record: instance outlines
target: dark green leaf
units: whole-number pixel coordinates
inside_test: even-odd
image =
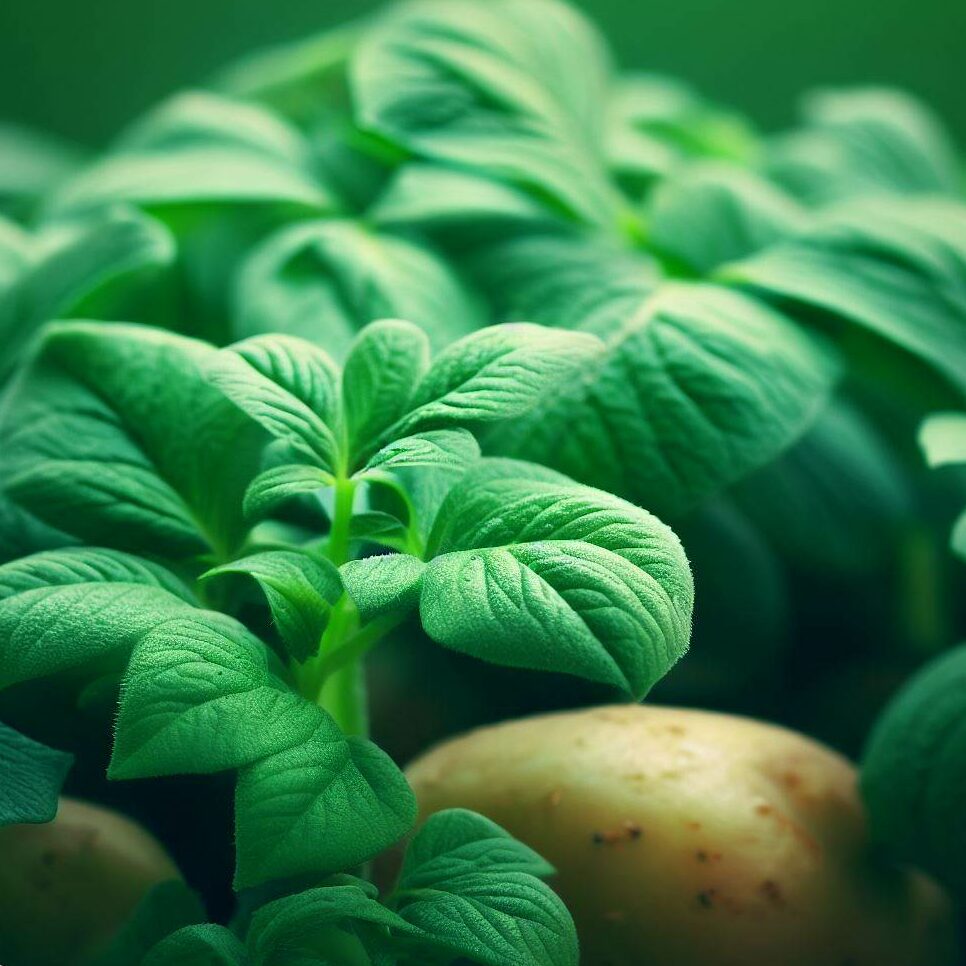
[[[225,927],[213,924],[188,925],[170,934],[153,947],[141,961],[139,966],[245,966],[249,961],[243,944]]]
[[[335,479],[330,473],[313,466],[293,464],[273,467],[257,475],[246,491],[243,504],[245,516],[249,521],[256,521],[264,518],[292,499],[302,494],[315,493],[331,485]]]
[[[73,755],[52,749],[32,740],[0,722],[0,826],[23,823],[42,823],[51,821],[56,815],[60,790],[73,761]]]

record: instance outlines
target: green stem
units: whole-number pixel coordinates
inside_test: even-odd
[[[364,665],[362,661],[355,661],[340,668],[325,679],[318,694],[317,703],[331,714],[345,735],[368,736],[369,726],[367,704],[367,694]]]
[[[346,638],[340,647],[320,655],[319,672],[322,679],[336,673],[351,663],[357,662],[377,643],[404,620],[404,614],[390,614],[373,620]]]

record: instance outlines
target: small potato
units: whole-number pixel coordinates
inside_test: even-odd
[[[6,966],[79,966],[104,950],[148,890],[158,883],[181,877],[179,871],[157,841],[138,824],[109,809],[62,797],[56,818],[48,824],[10,826],[0,829],[0,962]]]
[[[436,747],[407,770],[424,815],[458,805],[486,814],[546,857],[559,871],[555,884],[577,921],[584,966],[952,966],[958,962],[952,917],[944,894],[924,875],[881,865],[870,851],[853,767],[843,758],[811,740],[775,726],[728,715],[656,707],[626,706],[543,716],[479,730]]]

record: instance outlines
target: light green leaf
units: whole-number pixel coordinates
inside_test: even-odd
[[[213,569],[202,575],[204,579],[226,574],[245,574],[255,579],[265,594],[277,629],[288,651],[296,660],[303,661],[317,652],[322,633],[327,625],[332,607],[342,594],[343,590],[338,570],[327,560],[301,551],[291,550],[275,550],[253,554]]]
[[[365,35],[351,65],[352,87],[360,124],[423,158],[473,170],[521,186],[582,221],[613,226],[621,202],[608,180],[600,154],[602,139],[601,103],[605,98],[610,73],[607,53],[592,27],[575,9],[553,0],[535,0],[529,3],[495,0],[484,7],[466,0],[446,3],[429,1],[395,6]]]
[[[208,367],[207,373],[212,383],[236,405],[275,437],[284,441],[315,466],[332,474],[340,464],[341,455],[337,437],[340,414],[338,373],[328,354],[316,346],[301,339],[284,335],[255,336],[219,352]]]
[[[236,838],[238,854],[235,888],[248,888],[272,878],[309,873],[329,873],[349,869],[364,862],[402,837],[411,828],[416,814],[416,801],[401,772],[378,747],[356,736],[344,737],[332,719],[326,715],[318,723],[314,732],[293,746],[242,769],[239,775],[236,797]]]
[[[768,173],[811,203],[825,203],[868,194],[917,193],[956,193],[958,177],[956,156],[947,134],[929,108],[904,91],[875,87],[838,90],[828,89],[814,91],[805,98],[803,109],[806,128],[779,139],[768,156]]]
[[[602,346],[595,337],[582,333],[560,331],[526,323],[515,323],[489,327],[459,340],[439,354],[416,389],[409,412],[389,430],[396,439],[418,429],[456,423],[471,424],[514,419],[531,409],[542,399],[578,372],[579,368],[600,353]]]
[[[12,824],[50,822],[57,812],[60,789],[73,761],[73,756],[38,743],[0,722],[0,827]]]
[[[140,962],[140,966],[245,966],[249,961],[243,944],[232,932],[223,926],[213,924],[188,925],[170,934],[153,947]]]
[[[377,901],[359,886],[347,884],[313,889],[281,898],[264,906],[255,913],[246,939],[254,961],[259,966],[288,966],[292,955],[323,956],[335,953],[330,944],[334,926],[367,924],[405,934],[412,934],[416,932],[409,924]]]
[[[139,550],[149,546],[154,554],[176,558],[213,551],[227,555],[240,543],[247,529],[241,514],[241,496],[258,466],[265,437],[203,377],[203,372],[216,352],[205,344],[147,327],[69,323],[50,326],[35,358],[14,384],[0,408],[0,483],[15,502],[47,523],[91,543]]]
[[[561,899],[536,876],[548,874],[550,868],[531,850],[517,842],[492,822],[461,809],[434,814],[413,838],[393,900],[401,917],[427,934],[434,943],[487,966],[576,966],[579,960],[578,943],[573,922]]]
[[[495,663],[540,670],[561,671],[612,685],[641,698],[687,650],[694,590],[687,558],[672,531],[649,513],[619,499],[533,465],[506,460],[486,460],[477,465],[452,490],[441,507],[429,543],[430,562],[422,581],[419,615],[428,634],[443,645]]]
[[[68,670],[98,665],[118,653],[123,659],[138,640],[152,628],[178,614],[192,611],[189,593],[159,567],[120,553],[82,548],[47,551],[0,566],[0,649],[4,657],[0,665],[0,688]]]
[[[372,542],[394,549],[403,551],[407,549],[408,532],[405,524],[392,514],[380,511],[369,511],[353,515],[350,526],[350,537],[355,540]]]
[[[107,950],[92,961],[91,966],[129,966],[136,963],[141,964],[143,956],[165,937],[186,926],[202,923],[206,918],[205,910],[198,895],[180,880],[171,880],[154,886],[138,904],[131,919],[124,925]]]
[[[392,613],[405,613],[418,607],[422,578],[427,564],[407,552],[375,556],[348,562],[340,570],[345,588],[355,604],[363,621],[367,622],[377,617]]]
[[[298,495],[320,491],[334,482],[334,478],[330,473],[313,466],[293,464],[273,467],[257,475],[245,492],[243,508],[246,519],[252,521],[263,519],[285,503]]]
[[[83,155],[79,148],[50,135],[4,121],[0,126],[0,206],[6,211],[11,211],[20,216],[27,214],[34,201],[54,188],[71,174],[81,163]]]
[[[353,342],[345,363],[342,379],[342,396],[350,451],[356,459],[378,442],[386,430],[405,413],[416,387],[429,366],[430,350],[428,338],[423,331],[411,323],[393,319],[374,322],[363,329]]]
[[[859,330],[903,351],[931,367],[961,393],[966,387],[966,205],[936,200],[881,199],[875,202],[833,211],[813,229],[722,270],[721,277],[795,308],[816,311],[832,322]]]
[[[920,428],[919,442],[930,468],[954,464],[966,463],[966,413],[954,412],[947,412],[931,415]]]
[[[908,861],[940,879],[960,899],[966,895],[966,830],[961,819],[966,805],[966,646],[962,645],[929,663],[908,682],[888,706],[876,724],[862,759],[860,782],[874,838],[901,860]]]
[[[806,223],[806,213],[797,203],[778,189],[749,171],[721,164],[705,164],[690,167],[677,177],[668,178],[656,187],[649,199],[648,218],[648,244],[702,276],[726,262],[742,258],[800,231]]]
[[[477,328],[484,320],[480,306],[451,268],[428,247],[391,234],[375,232],[358,222],[331,220],[302,223],[287,227],[268,237],[240,267],[234,297],[233,328],[239,336],[276,331],[298,336],[321,346],[338,358],[344,357],[354,336],[369,323],[381,318],[406,318],[423,329],[437,348]]]
[[[486,438],[485,449],[550,465],[586,483],[614,492],[668,515],[682,513],[709,495],[768,462],[804,432],[823,406],[840,370],[835,354],[774,309],[741,294],[706,284],[666,283],[657,287],[629,271],[602,274],[600,286],[592,283],[590,256],[575,262],[573,276],[556,279],[547,271],[534,270],[532,291],[524,275],[525,256],[517,264],[524,300],[542,289],[547,307],[554,308],[569,300],[605,340],[604,354],[586,358],[580,376],[563,381],[527,414],[501,426]],[[548,257],[553,249],[549,244],[542,251]],[[598,250],[601,265],[607,252]]]
[[[317,709],[291,690],[271,672],[268,648],[232,618],[211,611],[176,612],[143,635],[135,647],[123,681],[109,778],[122,779],[172,774],[203,773],[235,768],[308,739],[317,725]]]
[[[404,437],[389,443],[371,457],[360,472],[360,476],[368,475],[372,471],[386,472],[404,467],[429,466],[444,469],[463,470],[480,456],[480,450],[475,438],[469,431],[462,429],[449,430],[433,430]]]

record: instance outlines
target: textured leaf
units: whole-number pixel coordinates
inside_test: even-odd
[[[593,29],[576,10],[552,0],[523,3],[495,0],[484,7],[466,0],[455,2],[416,2],[393,8],[365,35],[352,63],[352,87],[360,124],[423,158],[469,168],[524,187],[576,217],[592,223],[613,224],[619,204],[599,156],[602,128],[599,104],[604,100],[609,71],[607,54]]]
[[[382,318],[406,318],[423,329],[437,348],[477,328],[484,321],[477,303],[452,269],[433,250],[398,236],[376,232],[357,222],[333,220],[301,223],[280,230],[255,249],[239,270],[234,298],[233,327],[239,336],[279,331],[306,339],[343,358],[355,334],[369,323]]]
[[[213,924],[188,925],[170,934],[153,947],[141,961],[140,966],[245,966],[249,961],[243,944],[225,927]]]
[[[344,737],[332,719],[319,710],[320,717],[313,733],[288,749],[250,765],[240,772],[236,797],[236,834],[238,861],[235,879],[236,888],[246,888],[273,878],[309,873],[329,873],[349,869],[365,861],[402,837],[411,827],[416,815],[416,801],[401,772],[377,746],[355,736]]]
[[[815,310],[836,322],[855,327],[905,351],[934,369],[961,392],[966,386],[966,206],[947,201],[883,200],[834,212],[813,230],[722,270],[724,277],[784,303]]]
[[[206,578],[227,574],[246,574],[255,579],[264,593],[279,633],[289,653],[297,660],[303,661],[317,652],[322,634],[328,622],[332,606],[341,597],[343,588],[338,571],[329,561],[300,551],[290,550],[275,550],[253,554],[209,571]]]
[[[91,543],[140,550],[147,545],[155,554],[176,557],[209,552],[230,553],[247,531],[241,515],[241,496],[259,462],[264,437],[204,379],[202,371],[216,352],[202,343],[146,327],[69,323],[50,327],[35,359],[14,385],[0,409],[0,482],[14,500],[43,521]]]
[[[341,456],[336,434],[339,417],[338,372],[327,353],[302,339],[283,335],[254,336],[220,352],[208,367],[208,377],[231,401],[275,437],[288,443],[303,457],[328,473],[333,473],[339,465]]]
[[[0,826],[24,823],[42,823],[51,821],[57,812],[60,789],[73,761],[73,755],[52,749],[32,740],[0,722]]]
[[[404,467],[429,466],[444,469],[462,470],[480,456],[480,448],[471,432],[463,429],[449,430],[433,430],[404,437],[387,444],[368,460],[361,473],[366,474],[372,471],[391,471]]]
[[[390,430],[397,439],[417,429],[456,423],[479,423],[513,419],[533,408],[539,401],[577,372],[580,366],[599,353],[601,346],[597,339],[587,334],[560,331],[524,323],[514,323],[486,328],[458,341],[438,355],[417,387],[411,403],[411,411]]]
[[[123,682],[109,777],[120,779],[158,775],[212,772],[235,768],[308,739],[317,725],[317,710],[275,676],[270,669],[268,648],[232,618],[211,612],[197,611],[173,615],[155,626],[137,642]]]
[[[838,89],[815,90],[804,100],[805,129],[780,139],[767,159],[770,173],[800,196],[813,203],[824,203],[869,194],[910,193],[956,193],[958,178],[956,155],[945,131],[927,107],[905,92],[884,88]]]
[[[402,918],[425,932],[438,944],[488,966],[576,966],[579,959],[577,937],[572,921],[560,898],[537,877],[551,871],[541,858],[488,820],[463,810],[450,810],[431,816],[412,840],[395,894],[396,907]]]
[[[376,617],[391,613],[404,613],[418,607],[422,577],[427,565],[412,554],[399,553],[372,557],[348,562],[340,570],[346,590],[358,609],[362,620],[366,622]]]
[[[683,550],[670,529],[648,513],[624,501],[530,464],[501,460],[482,461],[454,487],[440,509],[428,547],[432,558],[421,583],[420,614],[427,633],[444,645],[496,663],[541,670],[562,671],[618,687],[640,698],[687,650],[693,601],[691,574]]]
[[[380,511],[366,511],[368,512],[354,514],[350,526],[350,535],[352,539],[371,542],[399,550],[406,550],[408,533],[406,526],[394,515]]]
[[[244,499],[244,511],[246,519],[252,521],[263,519],[288,501],[302,494],[317,492],[330,485],[335,481],[331,474],[314,466],[291,464],[271,468],[257,475],[246,491]]]
[[[428,339],[421,329],[411,323],[393,319],[374,322],[363,329],[352,344],[344,368],[342,380],[342,397],[350,450],[355,458],[377,443],[389,427],[405,413],[417,385],[429,366],[430,349]]]
[[[177,587],[177,582],[158,568],[132,557],[107,551],[70,548],[45,552],[0,566],[0,650],[4,656],[0,666],[0,687],[98,663],[116,653],[124,656],[145,633],[170,617],[193,610],[187,600],[188,592]]]
[[[962,645],[929,663],[903,687],[877,722],[862,759],[861,788],[869,814],[872,834],[898,857],[936,876],[961,899],[966,893],[966,830],[961,819],[966,805],[966,646]]]
[[[605,354],[585,361],[582,377],[563,382],[528,414],[502,426],[486,441],[490,450],[551,465],[586,483],[621,494],[665,514],[678,514],[771,459],[803,433],[821,409],[839,372],[834,354],[778,312],[745,296],[712,285],[669,283],[654,289],[645,281],[635,284],[629,273],[613,279],[613,288],[597,288],[586,300],[588,323],[605,337]],[[546,305],[558,305],[558,295],[576,288],[578,283],[543,277],[551,287]]]

